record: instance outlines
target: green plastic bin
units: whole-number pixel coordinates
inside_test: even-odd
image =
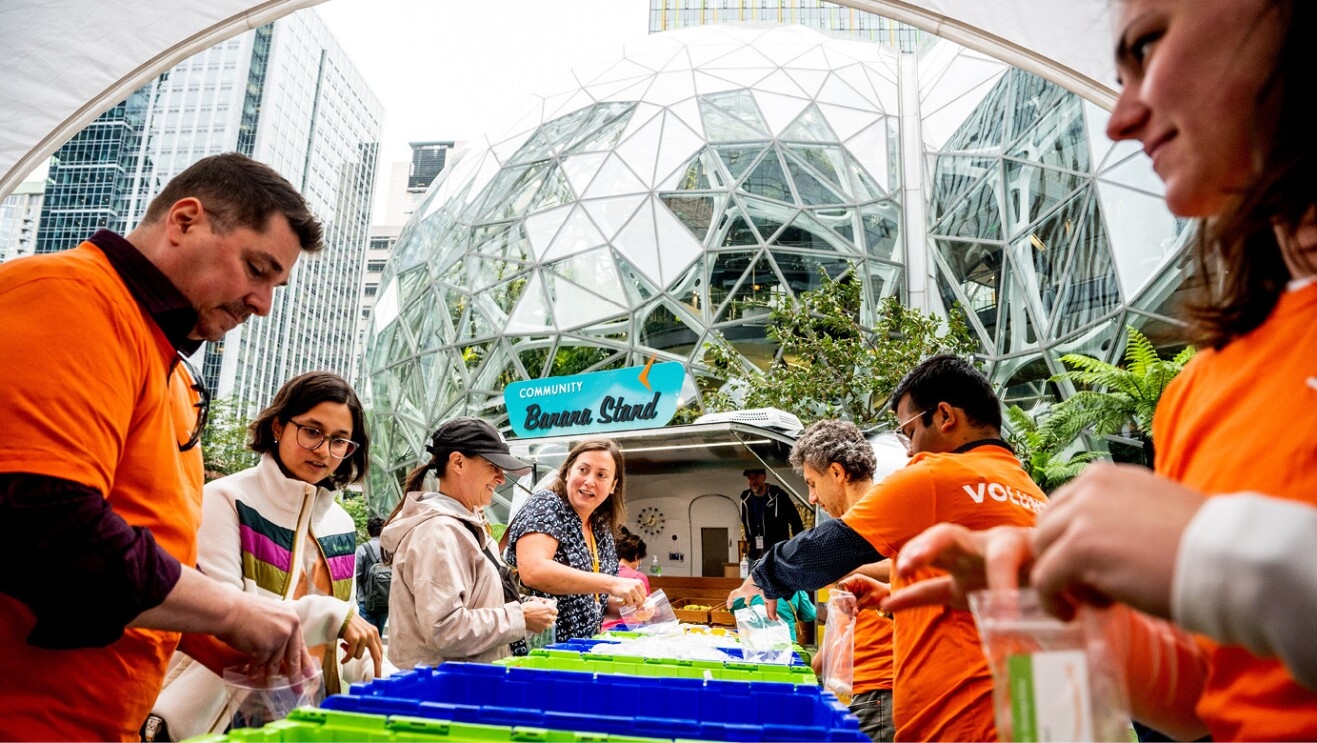
[[[751,681],[817,685],[817,678],[809,667],[726,661],[644,658],[562,650],[538,649],[525,656],[502,659],[496,664],[515,667],[652,677],[689,678],[709,678],[732,681]]]

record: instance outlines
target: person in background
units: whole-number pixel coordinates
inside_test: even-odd
[[[377,516],[371,516],[367,521],[368,541],[358,546],[355,553],[356,565],[355,582],[359,616],[376,628],[379,633],[383,635],[388,613],[387,609],[381,612],[371,612],[367,610],[364,600],[367,586],[366,582],[367,574],[371,566],[382,561],[383,557],[379,542],[379,538],[385,520]]]
[[[388,657],[399,668],[437,665],[445,661],[488,662],[511,656],[510,645],[551,626],[558,611],[546,603],[506,595],[502,571],[507,569],[497,559],[482,510],[492,502],[495,489],[506,481],[505,471],[525,474],[531,466],[511,456],[506,442],[492,425],[476,418],[456,417],[438,426],[427,447],[432,459],[410,472],[404,486],[406,493],[385,522],[379,545],[392,557],[393,575],[389,600],[390,631]],[[433,471],[438,479],[438,490],[426,490],[426,478]]]
[[[275,288],[284,285],[301,253],[321,250],[321,227],[296,189],[272,169],[235,152],[202,159],[175,176],[150,203],[140,224],[126,237],[101,229],[72,250],[11,260],[0,266],[0,367],[5,371],[0,390],[0,540],[35,569],[7,570],[0,578],[0,700],[0,740],[135,740],[159,692],[171,654],[179,647],[214,670],[246,661],[293,674],[310,665],[295,608],[266,598],[227,589],[194,569],[204,478],[200,442],[208,399],[200,382],[179,361],[251,317],[269,313]]]
[[[355,613],[354,549],[357,529],[349,513],[335,500],[339,490],[364,478],[370,454],[362,405],[351,386],[338,374],[312,371],[287,381],[251,423],[249,448],[261,456],[258,465],[207,484],[204,488],[202,522],[198,537],[198,568],[210,577],[236,590],[290,602],[297,611],[310,652],[320,658],[327,694],[339,693],[347,682],[367,681],[382,674],[384,654],[377,629]],[[232,715],[225,712],[227,698],[223,678],[187,657],[178,657],[153,711],[159,729],[177,740],[223,731]]]
[[[962,599],[965,591],[980,587],[1010,588],[1024,576],[1057,616],[1070,617],[1079,603],[1116,604],[1114,614],[1129,635],[1124,662],[1136,719],[1185,740],[1209,732],[1215,740],[1317,740],[1317,650],[1309,619],[1317,610],[1317,566],[1308,549],[1317,539],[1317,415],[1317,323],[1317,146],[1311,134],[1310,94],[1317,4],[1292,0],[1125,0],[1117,3],[1116,66],[1123,88],[1106,127],[1109,137],[1141,141],[1165,187],[1166,205],[1178,216],[1202,219],[1195,256],[1200,281],[1187,309],[1192,339],[1204,347],[1164,392],[1154,418],[1155,474],[1137,467],[1093,466],[1057,493],[1035,530],[1003,529],[979,534],[942,526],[910,542],[898,573],[944,566],[953,575],[891,596],[891,609]],[[1280,426],[1272,435],[1258,435],[1258,415],[1272,415]]]
[[[986,378],[968,360],[950,355],[938,355],[921,362],[902,379],[891,397],[898,422],[897,430],[912,456],[907,465],[875,485],[839,519],[826,522],[771,550],[728,600],[760,593],[772,598],[825,586],[870,563],[897,556],[907,542],[932,524],[947,521],[978,530],[1000,525],[1033,525],[1036,514],[1045,508],[1046,497],[1026,473],[1000,433],[1001,405]],[[993,682],[971,613],[939,608],[905,613],[894,622],[893,714],[896,740],[994,740],[997,736],[993,705]],[[933,576],[931,572],[895,578],[895,586]],[[852,583],[874,579],[852,574],[839,587],[853,592]]]
[[[637,579],[643,583],[645,595],[648,596],[651,592],[649,577],[639,570],[641,563],[647,556],[647,545],[640,536],[633,533],[624,525],[620,527],[620,535],[616,540],[616,548],[619,561],[618,576],[625,578]],[[623,623],[622,617],[610,617],[603,622],[602,629],[607,630]]]
[[[740,494],[740,518],[748,548],[748,557],[752,563],[779,542],[787,540],[804,530],[802,520],[789,495],[779,487],[766,482],[767,477],[765,468],[750,468],[743,471],[749,487]]]
[[[621,577],[614,535],[625,519],[624,458],[616,443],[607,439],[590,439],[580,443],[570,451],[550,488],[534,493],[512,519],[508,529],[507,562],[518,569],[522,583],[539,595],[556,597],[559,611],[555,632],[557,642],[580,637],[589,638],[600,631],[605,614],[618,617],[621,606],[634,606],[645,602],[646,588],[640,579]]]
[[[873,448],[856,425],[848,421],[824,420],[811,425],[796,439],[789,456],[789,464],[805,478],[811,503],[817,505],[834,518],[840,518],[859,501],[872,485],[877,463]],[[877,743],[891,743],[895,733],[892,714],[893,660],[893,624],[891,618],[874,609],[860,610],[855,622],[851,711],[859,718],[861,730]],[[884,582],[888,582],[890,561],[883,560],[860,568],[856,571]],[[816,672],[821,672],[822,653],[815,654]]]

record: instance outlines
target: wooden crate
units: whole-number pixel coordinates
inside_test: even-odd
[[[714,608],[710,613],[710,624],[731,627],[736,627],[736,621],[732,612],[727,609],[725,605]]]
[[[702,608],[698,609],[687,608],[693,606],[709,606],[709,602],[701,599],[687,598],[681,598],[672,601],[671,605],[676,618],[681,622],[696,624],[710,624],[710,610]]]

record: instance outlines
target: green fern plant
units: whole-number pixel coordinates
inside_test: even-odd
[[[1067,354],[1060,360],[1072,369],[1052,377],[1052,381],[1068,380],[1083,388],[1052,408],[1041,428],[1047,437],[1069,444],[1088,428],[1099,436],[1128,432],[1137,438],[1152,441],[1151,421],[1161,396],[1168,384],[1184,367],[1197,351],[1190,345],[1170,359],[1163,359],[1149,339],[1133,327],[1128,327],[1129,339],[1126,347],[1123,366],[1117,366],[1084,354]]]
[[[1039,423],[1039,419],[1046,419],[1049,411],[1045,408],[1037,411],[1032,415],[1014,404],[1006,412],[1009,432],[1007,438],[1016,452],[1024,469],[1043,490],[1049,493],[1077,476],[1087,464],[1101,456],[1098,452],[1082,451],[1066,457],[1064,451],[1073,440],[1063,442],[1056,440],[1046,428]]]

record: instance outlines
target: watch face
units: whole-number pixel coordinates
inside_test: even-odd
[[[637,517],[638,526],[644,532],[648,534],[655,535],[662,533],[665,523],[665,519],[661,512],[656,507],[646,507],[641,509]]]

